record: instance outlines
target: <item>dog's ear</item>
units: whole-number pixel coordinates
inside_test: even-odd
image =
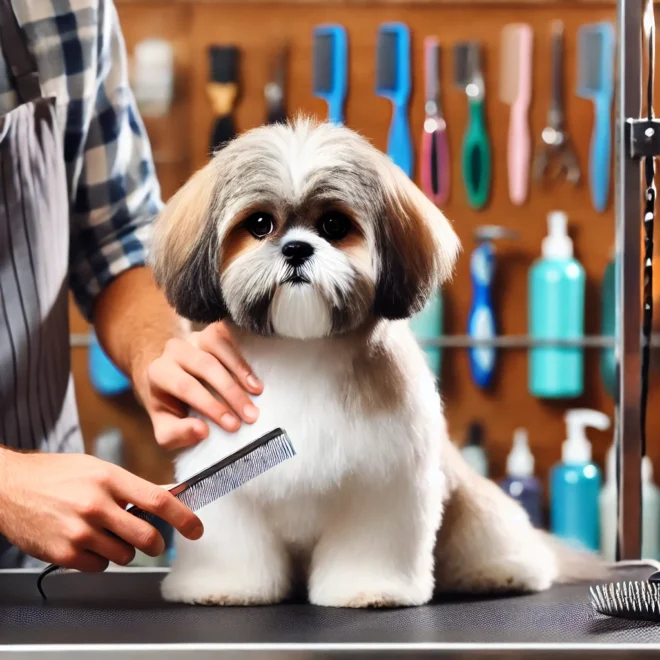
[[[216,163],[212,161],[188,180],[171,199],[155,221],[151,260],[157,284],[162,288],[168,301],[181,316],[195,323],[206,324],[221,320],[228,314],[220,286],[217,220],[214,216],[214,204],[219,183]]]
[[[450,278],[460,249],[459,239],[445,216],[389,158],[379,153],[377,157],[379,161],[378,169],[383,201],[383,211],[376,230],[377,244],[380,260],[375,299],[375,314],[380,317],[393,320],[407,318],[421,310],[434,289]]]

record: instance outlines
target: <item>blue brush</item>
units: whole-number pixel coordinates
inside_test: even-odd
[[[328,121],[335,124],[340,125],[344,123],[344,105],[347,92],[348,76],[348,41],[346,31],[343,26],[335,24],[323,24],[315,27],[313,35],[313,91],[314,95],[326,101],[328,105]]]
[[[601,212],[605,210],[608,200],[611,164],[611,113],[613,98],[614,74],[615,33],[613,24],[606,22],[582,25],[578,33],[578,76],[577,95],[594,103],[594,123],[590,151],[589,175],[592,200],[595,209]]]
[[[393,116],[388,138],[387,154],[411,178],[413,174],[413,152],[412,141],[408,118],[408,104],[411,91],[411,75],[410,34],[409,29],[404,23],[386,23],[381,25],[378,34],[376,60],[376,83],[375,94],[388,99],[393,103]]]
[[[473,290],[473,294],[468,323],[468,334],[472,339],[483,340],[493,339],[496,335],[496,323],[492,297],[492,286],[495,269],[495,261],[494,240],[505,238],[518,238],[518,232],[497,226],[484,226],[477,229],[475,234],[478,244],[471,256],[470,268]],[[490,386],[494,374],[496,359],[495,347],[490,345],[471,346],[468,352],[471,372],[474,381],[482,389]]]

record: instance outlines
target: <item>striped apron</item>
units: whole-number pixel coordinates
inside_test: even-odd
[[[14,15],[10,0],[0,0],[0,44],[18,99],[18,107],[0,118],[0,444],[18,449],[54,452],[75,452],[83,450],[70,366],[68,307],[69,210],[63,143],[56,116],[55,98],[42,98],[35,59],[30,52],[24,35]],[[11,563],[8,557],[16,554],[0,536],[0,566]]]

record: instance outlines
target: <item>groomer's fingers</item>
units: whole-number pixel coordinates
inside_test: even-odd
[[[158,486],[140,478],[120,468],[116,468],[119,477],[111,480],[110,487],[112,493],[118,501],[134,504],[144,510],[157,516],[169,524],[190,540],[197,540],[203,535],[203,526],[200,520],[192,511],[166,490]],[[118,517],[120,513],[114,510],[112,514],[112,520],[107,521],[108,529],[136,547],[142,548],[124,535],[124,524],[132,530],[141,530],[146,537],[146,545],[154,541],[153,532],[162,540],[156,529],[152,526],[130,514],[122,512],[133,519],[133,523],[129,524],[125,516]],[[119,530],[114,527],[116,520],[121,520],[122,526]]]
[[[163,553],[165,549],[165,543],[163,538],[156,528],[121,508],[117,507],[108,519],[106,523],[108,529],[121,538],[124,542],[148,555],[152,557],[156,557]]]
[[[72,569],[84,572],[102,572],[108,567],[109,561],[105,558],[98,555],[90,551],[78,549],[74,547],[67,547],[53,557],[54,563],[63,568]]]
[[[100,530],[90,539],[89,545],[87,549],[97,555],[119,565],[124,566],[128,565],[135,557],[135,550],[134,546],[119,538],[114,537],[104,531]]]
[[[254,394],[260,394],[263,390],[263,385],[244,359],[234,339],[224,323],[217,323],[210,326],[201,332],[194,333],[189,340],[192,344],[213,355],[228,371],[232,373],[242,386],[248,391]]]
[[[195,346],[188,342],[180,340],[173,340],[170,350],[173,358],[187,373],[207,383],[232,409],[245,422],[252,423],[256,421],[259,411],[247,394],[244,388],[232,375],[219,359],[212,354]],[[233,352],[233,349],[228,349],[229,344],[225,343],[223,349],[218,352],[235,355],[231,358],[236,362],[242,359]]]
[[[175,397],[182,402],[213,421],[229,432],[236,431],[240,426],[240,420],[232,413],[227,405],[217,399],[194,377],[189,374],[179,365],[163,356],[153,362],[149,367],[149,377],[152,385]]]
[[[160,446],[169,450],[181,449],[195,445],[208,436],[209,430],[207,424],[200,419],[189,417],[182,417],[167,410],[154,410],[151,415],[155,438]]]

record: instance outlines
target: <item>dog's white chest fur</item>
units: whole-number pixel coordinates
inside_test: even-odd
[[[400,477],[428,471],[428,478],[441,479],[439,450],[443,425],[438,397],[429,374],[422,370],[418,372],[416,391],[402,392],[397,409],[375,409],[365,413],[359,376],[360,362],[344,342],[335,340],[294,341],[267,339],[244,336],[240,338],[240,347],[247,361],[265,384],[264,393],[254,400],[260,410],[259,420],[254,425],[243,425],[237,433],[231,434],[212,424],[208,439],[181,455],[177,462],[177,479],[186,478],[274,428],[281,427],[289,434],[297,453],[295,457],[261,475],[241,488],[237,496],[268,512],[267,517],[277,534],[287,543],[310,544],[320,536],[324,517],[342,498],[342,490],[349,489],[352,482],[386,484]]]

